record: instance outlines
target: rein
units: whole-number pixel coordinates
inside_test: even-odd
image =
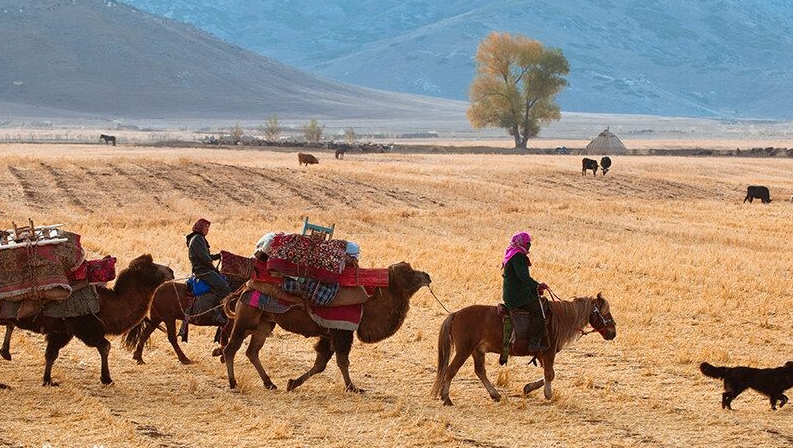
[[[435,294],[432,289],[430,285],[426,285],[429,290],[431,294],[435,299],[447,313],[447,314],[451,314],[451,313],[448,309]]]
[[[584,328],[589,325],[589,322],[582,328],[578,330],[581,334],[579,338],[596,332],[601,333],[610,323],[614,323],[613,319],[606,319],[600,311],[596,305],[592,312],[597,315],[600,319],[603,325],[602,327],[598,328],[593,327],[593,329],[585,332]],[[546,288],[552,300],[556,302],[563,300],[554,292],[550,288]]]

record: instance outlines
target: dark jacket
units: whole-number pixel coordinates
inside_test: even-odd
[[[197,275],[201,275],[210,272],[214,272],[217,270],[211,261],[220,259],[220,254],[211,254],[209,244],[204,236],[196,231],[186,236],[187,245],[189,249],[189,258],[192,268],[192,272]]]
[[[504,303],[508,308],[513,309],[522,308],[529,304],[538,303],[537,287],[540,284],[529,275],[528,260],[526,254],[518,253],[511,258],[504,267],[503,278],[503,299]]]

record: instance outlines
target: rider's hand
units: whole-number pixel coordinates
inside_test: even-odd
[[[543,295],[544,292],[549,289],[548,285],[544,283],[540,283],[537,288],[538,292],[539,295]]]

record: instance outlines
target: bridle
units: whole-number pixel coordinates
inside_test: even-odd
[[[595,314],[600,320],[603,326],[597,327],[592,324],[593,330],[589,331],[579,330],[582,336],[596,332],[597,332],[603,335],[603,331],[610,325],[617,325],[613,318],[606,318],[602,313],[597,305],[593,305],[593,310],[591,314]]]

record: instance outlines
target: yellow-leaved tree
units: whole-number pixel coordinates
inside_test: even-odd
[[[556,102],[556,96],[567,84],[565,77],[569,72],[569,64],[559,48],[546,48],[539,42],[521,35],[493,32],[480,43],[476,56],[477,73],[470,89],[471,104],[467,112],[469,120],[474,128],[501,127],[514,137],[515,147],[525,149],[529,138],[537,136],[542,126],[561,118],[560,108]]]

